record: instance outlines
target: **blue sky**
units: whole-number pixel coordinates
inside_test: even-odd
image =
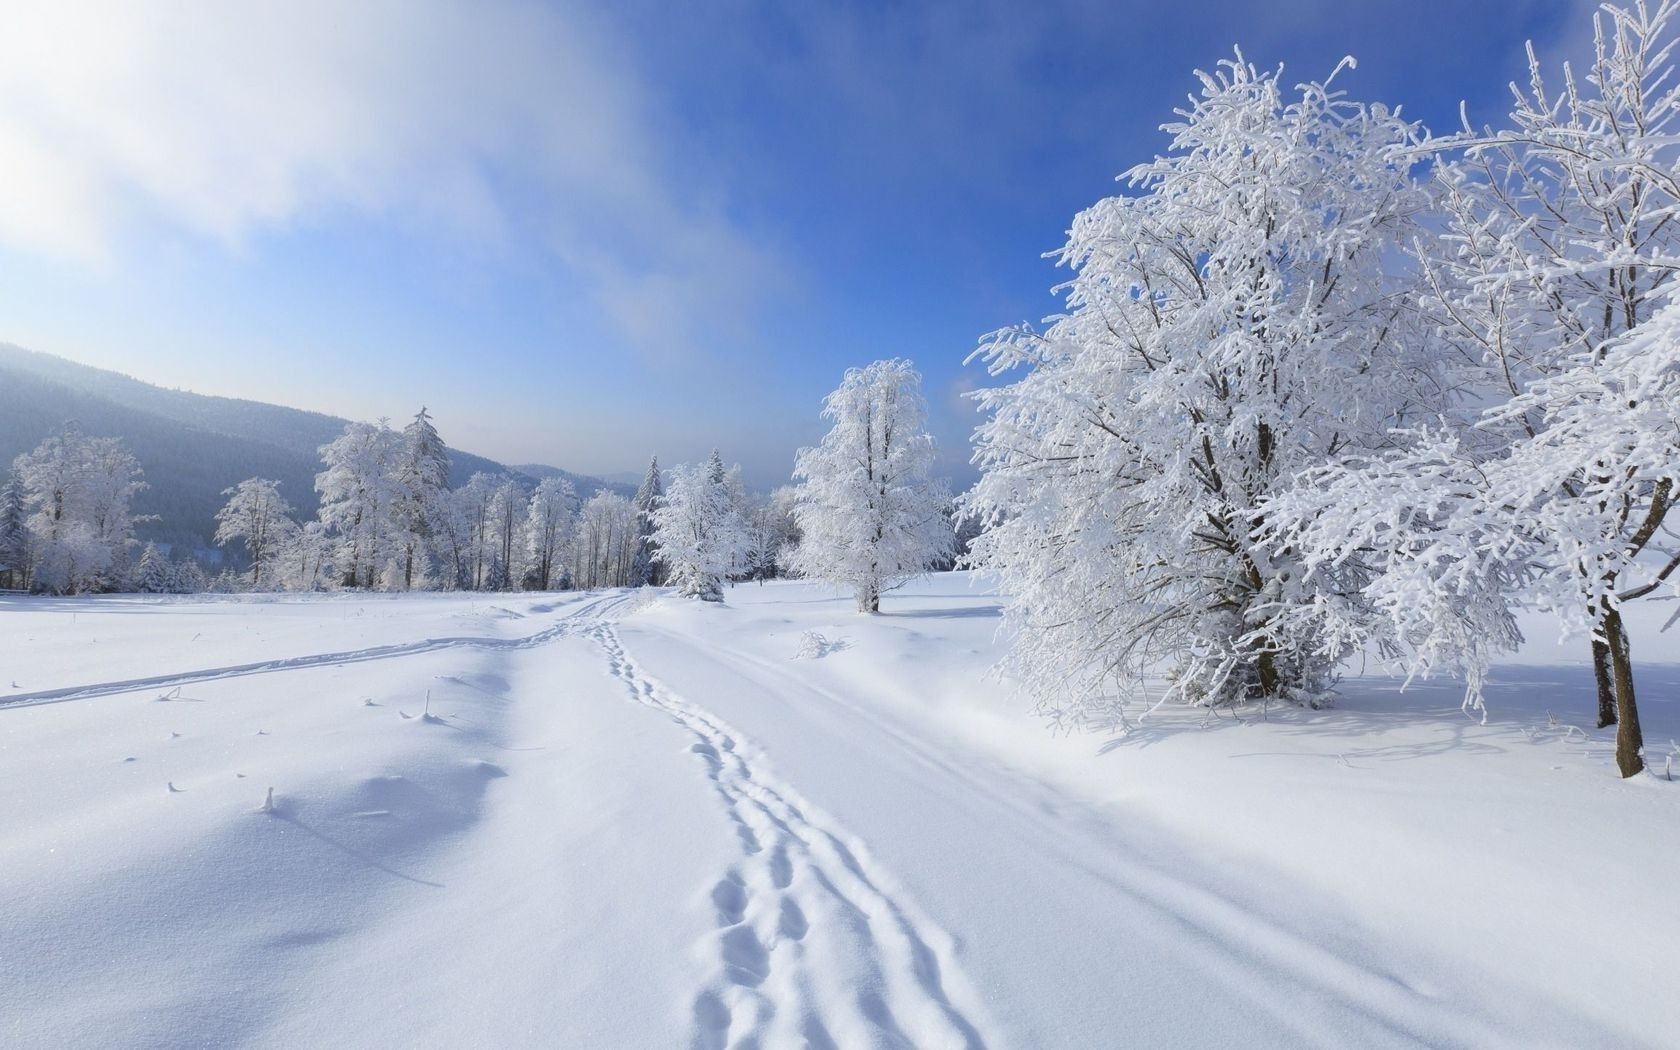
[[[962,361],[985,331],[1053,312],[1056,271],[1040,255],[1058,246],[1071,215],[1115,189],[1114,175],[1165,146],[1158,127],[1195,86],[1191,74],[1242,47],[1250,60],[1300,79],[1322,77],[1347,53],[1360,65],[1337,82],[1359,97],[1397,104],[1435,128],[1451,128],[1463,98],[1474,120],[1498,120],[1530,38],[1544,57],[1579,54],[1590,30],[1586,2],[1435,0],[1260,3],[623,3],[608,5],[301,0],[283,4],[45,5],[10,18],[0,55],[0,339],[177,386],[367,418],[431,407],[450,443],[512,462],[541,461],[589,472],[638,471],[652,452],[673,463],[718,446],[761,486],[784,480],[796,447],[820,435],[819,402],[848,366],[899,355],[918,363],[951,473],[963,479],[973,413],[960,394],[987,379]]]

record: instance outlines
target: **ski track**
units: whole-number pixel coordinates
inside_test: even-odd
[[[690,750],[700,759],[733,824],[742,855],[709,890],[718,928],[698,947],[715,962],[717,973],[694,997],[692,1046],[703,1050],[733,1046],[785,1045],[985,1048],[986,1044],[975,1024],[949,999],[943,974],[951,972],[950,939],[886,890],[889,881],[833,828],[765,770],[742,736],[646,674],[627,654],[612,624],[599,620],[585,630],[605,650],[610,670],[636,700],[663,713],[695,738]]]
[[[1288,984],[1306,998],[1336,1002],[1392,1041],[1434,1046],[1460,1038],[1479,1046],[1516,1045],[1496,1027],[1415,986],[1403,976],[1321,944],[1209,887],[1169,871],[1140,854],[1107,854],[1100,862],[1091,857],[1089,828],[1077,828],[1072,841],[1047,822],[1034,800],[1060,794],[1035,778],[1012,770],[992,770],[1007,776],[1014,790],[1006,791],[968,767],[951,762],[923,741],[884,721],[839,694],[753,654],[723,646],[711,646],[709,656],[722,667],[773,692],[806,691],[822,698],[831,708],[862,720],[902,749],[912,761],[963,786],[964,793],[1015,814],[1033,835],[1036,849],[1084,872],[1098,883],[1184,932],[1179,950],[1201,954],[1205,972],[1222,974],[1237,988],[1252,988],[1252,973],[1288,973]],[[1338,1046],[1342,1034],[1332,1025],[1306,1020],[1293,1002],[1279,999],[1274,990],[1255,989],[1255,1003],[1306,1045]],[[651,628],[675,641],[671,633]]]
[[[308,655],[162,675],[38,691],[0,698],[0,710],[108,696],[145,689],[172,687],[275,672],[360,663],[459,648],[512,651],[534,648],[572,634],[601,614],[633,600],[635,594],[613,594],[583,602],[552,625],[530,635],[512,638],[457,636],[433,638],[407,643],[395,643],[354,650]]]

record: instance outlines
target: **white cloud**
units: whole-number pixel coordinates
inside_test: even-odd
[[[173,229],[236,249],[258,234],[350,208],[475,238],[535,238],[583,277],[632,339],[706,326],[747,309],[774,265],[662,151],[658,113],[610,34],[578,13],[534,4],[404,0],[221,2],[8,4],[0,43],[0,239],[51,255],[100,264],[119,264],[127,241]],[[635,304],[670,291],[653,325]]]

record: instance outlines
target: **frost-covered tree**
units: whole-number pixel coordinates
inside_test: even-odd
[[[574,579],[578,586],[587,588],[629,585],[638,535],[633,503],[616,494],[601,489],[585,503],[578,516],[574,540]]]
[[[434,542],[448,493],[449,463],[448,450],[424,406],[404,428],[401,435],[401,451],[396,470],[394,524],[401,565],[401,589],[411,589],[425,578],[429,549]]]
[[[280,585],[289,591],[312,592],[324,588],[333,575],[331,558],[334,545],[324,526],[317,520],[287,530],[282,539],[278,561]]]
[[[946,511],[951,497],[945,483],[933,475],[936,453],[934,440],[925,427],[927,407],[920,393],[921,378],[909,361],[894,359],[848,370],[840,386],[825,398],[822,415],[833,424],[818,446],[799,450],[793,474],[798,484],[793,512],[803,538],[788,560],[799,574],[852,590],[859,612],[878,613],[882,593],[926,571],[951,553],[954,537]]]
[[[663,486],[657,456],[650,458],[648,471],[633,500],[637,535],[635,553],[631,571],[630,586],[659,585],[662,581],[661,566],[655,558],[653,514],[663,497]]]
[[[476,472],[467,483],[449,494],[443,519],[440,548],[453,568],[453,587],[472,590],[481,589],[488,564],[493,530],[491,524],[491,506],[498,483],[495,477],[484,472]]]
[[[541,591],[559,587],[567,554],[576,495],[570,482],[562,478],[550,477],[538,483],[529,501],[524,532],[526,545],[526,574],[532,585]]]
[[[1325,565],[1364,561],[1378,576],[1366,590],[1389,615],[1394,640],[1413,672],[1446,668],[1466,675],[1468,705],[1478,704],[1482,678],[1493,655],[1519,641],[1510,610],[1520,604],[1555,611],[1569,630],[1591,637],[1602,726],[1619,721],[1617,759],[1624,776],[1642,768],[1630,644],[1619,613],[1622,603],[1661,588],[1674,572],[1675,542],[1664,526],[1677,494],[1672,340],[1680,330],[1671,305],[1680,258],[1679,91],[1671,58],[1680,6],[1666,2],[1595,14],[1595,58],[1583,83],[1566,66],[1561,87],[1549,87],[1531,50],[1529,87],[1517,88],[1509,128],[1475,129],[1432,143],[1446,216],[1444,235],[1422,254],[1430,294],[1423,299],[1455,346],[1453,384],[1472,392],[1465,409],[1413,434],[1397,453],[1347,458],[1320,473],[1289,501],[1298,521],[1287,539]]]
[[[997,574],[1011,598],[1005,613],[1015,636],[1008,661],[1047,711],[1063,717],[1109,716],[1152,675],[1167,676],[1167,697],[1213,706],[1275,697],[1315,703],[1326,695],[1340,647],[1302,613],[1359,589],[1330,568],[1310,577],[1295,558],[1262,542],[1267,501],[1291,487],[1298,473],[1350,448],[1379,447],[1435,388],[1395,259],[1420,230],[1417,217],[1429,202],[1392,148],[1414,141],[1415,129],[1383,106],[1356,104],[1326,82],[1302,85],[1287,98],[1276,74],[1260,72],[1239,55],[1211,72],[1173,125],[1171,151],[1124,176],[1134,192],[1104,200],[1076,217],[1058,262],[1070,268],[1065,312],[1040,333],[1025,327],[996,333],[979,351],[994,375],[1022,371],[1013,383],[977,394],[990,418],[978,429],[975,459],[983,474],[964,504],[987,528],[972,544],[972,563]]]
[[[203,571],[195,559],[188,558],[175,566],[171,574],[171,592],[182,594],[193,594],[205,592],[209,587]]]
[[[32,560],[31,539],[27,522],[28,515],[25,490],[20,475],[15,471],[8,475],[7,484],[0,491],[0,586],[11,589],[26,589],[29,585]]]
[[[792,571],[788,561],[801,533],[793,514],[797,491],[795,486],[785,485],[763,497],[749,496],[743,514],[747,535],[747,548],[743,558],[743,579],[757,579],[761,583],[786,571]]]
[[[523,553],[526,543],[523,530],[528,512],[527,498],[518,481],[511,477],[503,477],[493,492],[488,510],[492,551],[502,570],[499,585],[486,584],[486,590],[509,590],[516,583],[515,568],[517,558]]]
[[[173,573],[168,561],[154,543],[147,543],[138,562],[133,581],[134,589],[142,593],[158,594],[171,592],[173,585]]]
[[[732,503],[727,470],[715,449],[707,464],[684,464],[671,471],[663,503],[653,512],[655,557],[666,568],[668,582],[681,596],[708,601],[723,601],[723,581],[738,563],[747,545],[745,531]]]
[[[320,496],[320,521],[339,542],[335,561],[345,587],[372,587],[391,554],[398,495],[395,470],[401,459],[402,441],[383,419],[376,423],[351,422],[341,437],[321,448],[324,470],[316,476],[315,486]]]
[[[250,587],[255,590],[278,585],[271,564],[280,557],[295,526],[289,516],[291,509],[279,492],[279,482],[261,478],[250,478],[222,492],[230,499],[216,515],[218,526],[213,540],[219,547],[235,542],[242,543],[251,561]]]
[[[134,517],[129,506],[134,495],[144,488],[138,463],[118,438],[87,437],[72,422],[15,461],[14,470],[23,485],[33,557],[32,584],[64,594],[111,586],[122,577],[133,538]]]

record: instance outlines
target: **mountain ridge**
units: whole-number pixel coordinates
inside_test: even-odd
[[[0,342],[0,472],[64,423],[75,419],[88,434],[122,437],[139,460],[149,486],[134,498],[135,513],[155,517],[136,526],[140,538],[201,551],[209,550],[223,490],[253,475],[274,478],[299,518],[313,518],[318,505],[312,482],[320,467],[318,448],[337,437],[349,420],[316,411],[164,387],[127,374]],[[463,484],[474,472],[508,473],[534,485],[533,473],[451,447],[451,485]],[[544,465],[531,465],[569,479],[582,497],[602,488],[627,494],[633,487]]]

